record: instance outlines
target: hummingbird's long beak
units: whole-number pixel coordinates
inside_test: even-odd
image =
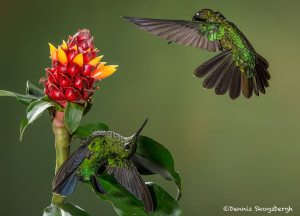
[[[137,137],[142,130],[146,124],[149,118],[147,118],[144,122],[143,124],[138,130],[132,137],[133,138]]]

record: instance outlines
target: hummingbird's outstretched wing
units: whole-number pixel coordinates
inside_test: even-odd
[[[227,51],[224,51],[210,59],[194,70],[194,76],[201,78],[207,76],[203,82],[203,87],[208,89],[215,88],[215,93],[218,95],[222,95],[226,93],[229,88],[229,95],[232,99],[236,99],[240,94],[241,90],[246,98],[250,98],[253,92],[258,96],[260,92],[265,94],[265,87],[269,87],[268,81],[271,77],[267,69],[269,65],[267,61],[263,57],[256,53],[255,66],[253,69],[245,67],[254,75],[248,79],[244,72],[241,72],[239,67],[236,64],[232,57],[231,49]]]
[[[215,52],[221,50],[221,46],[219,41],[214,36],[218,29],[218,25],[216,24],[210,23],[211,27],[213,27],[211,30],[207,31],[201,28],[201,23],[195,23],[190,21],[178,20],[170,20],[158,19],[142,18],[126,17],[122,17],[142,29],[152,34],[165,39],[169,41],[185,45],[193,46],[202,49]],[[203,25],[207,25],[207,23],[203,21]]]
[[[88,146],[90,143],[90,141],[96,137],[102,137],[104,132],[105,131],[94,131],[89,137],[81,139],[81,146],[72,153],[62,165],[57,172],[52,182],[52,186],[53,188],[57,185],[70,173],[76,170],[77,168],[82,162],[85,158],[89,158],[91,153],[90,148],[89,150]]]
[[[82,162],[85,158],[89,158],[91,152],[87,146],[88,145],[81,145],[63,164],[58,171],[54,178],[52,183],[53,189],[53,193],[59,194],[63,196],[69,196],[74,190],[79,179],[76,172],[77,168]],[[91,176],[90,180],[93,186],[97,192],[102,194],[106,194],[106,191],[98,180],[96,176]]]
[[[78,149],[73,152],[63,164],[58,171],[55,176],[52,182],[52,187],[54,188],[70,173],[75,171],[77,167],[81,164],[84,159],[89,156],[90,152],[89,147],[88,149],[86,145],[81,145]]]
[[[76,186],[78,181],[78,177],[76,173],[73,171],[69,173],[55,186],[54,190],[53,188],[53,193],[58,194],[64,197],[71,195],[74,190]]]
[[[76,172],[77,167],[81,164],[84,159],[89,156],[90,152],[86,145],[81,145],[77,150],[73,152],[63,164],[60,168],[52,181],[53,193],[58,194],[62,196],[67,196],[71,195],[77,185],[78,179]]]
[[[114,178],[125,188],[131,193],[138,199],[142,201],[143,201],[144,209],[148,214],[152,214],[154,209],[152,198],[150,193],[145,183],[135,167],[131,161],[127,160],[123,162],[123,166],[121,167],[107,165],[106,172],[108,174],[114,174]]]

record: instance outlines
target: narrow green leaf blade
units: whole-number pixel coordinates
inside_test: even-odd
[[[60,207],[56,205],[52,204],[46,208],[44,210],[43,216],[89,216],[89,214],[81,208],[75,205],[70,203],[65,203],[67,204],[64,204]]]
[[[22,95],[17,93],[4,90],[0,90],[0,96],[6,96],[15,97],[17,100],[18,101],[26,105],[28,105],[33,101],[38,99],[37,97],[30,95]]]
[[[137,149],[135,155],[131,159],[137,168],[139,172],[143,175],[155,174],[159,174],[168,180],[172,180],[176,183],[178,190],[177,200],[179,200],[181,196],[182,191],[181,182],[181,178],[179,174],[175,171],[174,164],[174,160],[171,154],[167,148],[148,137],[144,136],[138,136],[137,145]]]
[[[98,178],[103,186],[107,193],[106,195],[99,194],[94,189],[94,192],[100,199],[108,201],[112,203],[118,215],[123,216],[149,216],[144,210],[142,202],[137,199],[129,192],[119,184],[115,181],[113,177],[106,174],[103,174]],[[155,205],[155,209],[152,216],[182,216],[183,214],[182,210],[177,201],[173,198],[162,188],[154,183],[146,183],[149,190],[153,199]],[[90,182],[84,184],[88,184],[93,190],[93,188]]]
[[[95,123],[91,123],[84,126],[79,126],[76,130],[72,135],[73,138],[80,138],[87,137],[92,133],[95,131],[102,130],[106,131],[110,129],[109,128],[106,124],[98,122],[93,122]]]
[[[43,112],[50,107],[56,107],[57,109],[61,109],[59,104],[55,103],[57,102],[49,101],[48,97],[44,97],[31,103],[28,107],[27,110],[27,117],[21,122],[20,133],[20,140],[22,140],[22,138],[24,131],[28,124],[32,123],[33,122],[42,115]]]
[[[27,128],[28,123],[28,119],[26,118],[22,120],[20,127],[20,141],[22,141],[23,134],[25,130],[26,126]]]
[[[37,97],[40,98],[44,97],[45,95],[44,91],[31,83],[32,82],[28,81],[26,83],[26,94],[28,95],[32,95]]]
[[[84,106],[74,103],[68,102],[65,109],[65,115],[64,113],[66,126],[70,134],[71,134],[76,130],[79,125],[83,114]]]

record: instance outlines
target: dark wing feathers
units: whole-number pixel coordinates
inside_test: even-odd
[[[195,69],[194,74],[196,77],[201,78],[207,76],[203,82],[203,86],[209,89],[215,87],[215,93],[218,95],[223,95],[229,90],[229,94],[232,99],[239,97],[241,90],[246,98],[250,98],[253,93],[259,97],[259,92],[265,94],[265,88],[269,86],[268,81],[271,77],[268,71],[269,63],[263,57],[256,53],[256,64],[254,69],[245,68],[255,75],[249,78],[242,72],[232,59],[231,50],[227,50],[217,55]],[[207,39],[211,37],[211,33],[215,33],[218,32],[218,24],[213,24],[214,26],[213,32],[203,30],[203,26],[207,25],[206,21],[197,23],[181,20],[175,20],[153,19],[144,18],[124,17],[127,20],[142,29],[152,34],[165,39],[171,42],[192,46],[210,51],[217,51],[222,50],[219,39],[211,40]]]
[[[255,79],[254,77],[251,77],[253,84],[253,91],[257,97],[258,95],[259,97],[259,90],[256,79],[258,78]]]
[[[78,177],[76,173],[73,171],[72,171],[61,181],[57,184],[53,190],[53,193],[58,194],[65,197],[71,195],[75,188],[78,181]]]
[[[148,214],[152,214],[153,210],[154,210],[152,198],[150,193],[147,187],[142,178],[138,172],[135,166],[129,161],[125,161],[125,166],[118,168],[120,167],[113,167],[108,165],[106,170],[107,174],[114,174],[114,177],[117,181],[119,183],[131,193],[138,199],[142,201],[143,201],[144,208],[145,210]]]
[[[241,72],[238,67],[235,67],[233,73],[233,74],[230,85],[229,90],[229,95],[231,99],[235,99],[240,96],[241,90]]]
[[[78,149],[73,152],[63,164],[58,171],[55,176],[52,182],[52,186],[53,188],[61,182],[68,174],[69,173],[73,172],[82,162],[85,158],[89,156],[90,152],[86,145],[81,145]]]
[[[253,90],[253,86],[252,77],[248,79],[245,74],[246,73],[241,73],[241,83],[243,95],[247,98],[250,98],[252,95]]]
[[[154,19],[145,18],[123,17],[127,20],[142,29],[150,33],[166,40],[185,45],[193,46],[198,48],[203,49],[210,51],[219,51],[221,48],[219,40],[210,41],[207,37],[209,36],[209,32],[204,32],[204,36],[198,33],[201,31],[201,24],[191,22],[191,21],[178,20],[174,20]],[[214,31],[218,31],[218,27],[216,25]]]
[[[268,80],[270,79],[270,75],[267,69],[269,63],[262,57],[257,54],[257,58],[255,68],[250,71],[254,74],[252,77],[248,78],[245,73],[241,72],[239,68],[235,63],[232,58],[230,50],[228,51],[224,51],[210,59],[194,70],[194,76],[201,78],[207,76],[203,82],[203,87],[208,89],[215,88],[215,93],[218,95],[222,95],[226,93],[229,88],[229,96],[233,99],[239,97],[241,91],[246,98],[250,98],[253,94],[259,96],[259,92],[265,94],[265,87],[269,87]]]
[[[214,71],[219,65],[223,63],[226,58],[228,58],[230,51],[224,51],[210,59],[198,67],[194,70],[194,76],[201,78],[207,75],[210,71]]]
[[[106,192],[102,185],[99,181],[97,177],[96,176],[92,176],[91,178],[91,182],[94,188],[97,192],[102,194],[106,194]]]
[[[208,76],[207,76],[203,82],[203,87],[209,89],[214,88],[219,79],[223,73],[227,72],[232,62],[232,61],[229,55],[225,58],[224,57],[224,61],[222,61],[220,65],[218,65],[217,69],[213,71],[210,72]]]
[[[230,68],[226,71],[221,76],[217,84],[216,83],[215,91],[216,95],[223,95],[227,92],[229,88],[230,82],[233,76],[233,72],[235,67],[235,63],[233,62],[231,62]]]

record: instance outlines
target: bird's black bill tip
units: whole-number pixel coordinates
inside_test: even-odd
[[[133,136],[136,137],[138,136],[140,132],[141,132],[148,121],[149,119],[149,117],[147,118],[146,119],[142,125],[139,129]]]

